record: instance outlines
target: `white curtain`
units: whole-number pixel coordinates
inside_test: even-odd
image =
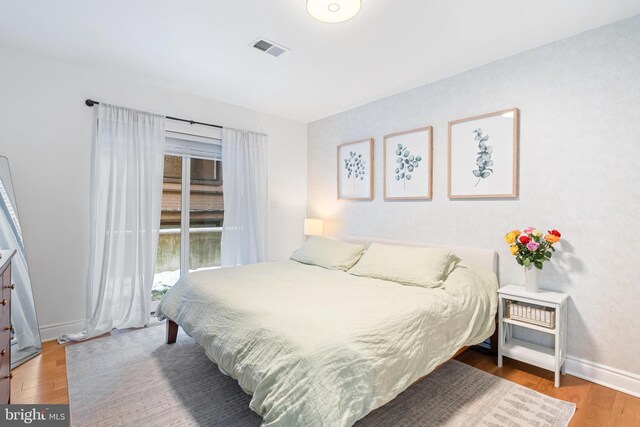
[[[267,208],[268,204],[267,183],[267,135],[226,128],[223,130],[222,147],[222,159],[224,194],[224,220],[221,247],[221,263],[223,267],[262,262],[268,261],[267,224]]]
[[[165,117],[101,103],[99,107],[93,149],[91,192],[91,224],[89,264],[86,307],[87,317],[84,331],[79,334],[68,335],[58,338],[60,342],[86,339],[106,333],[115,328],[143,327],[148,323],[150,316],[150,302],[156,257],[162,193],[165,128]]]

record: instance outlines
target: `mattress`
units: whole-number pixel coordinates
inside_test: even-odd
[[[252,396],[250,408],[263,417],[263,426],[349,426],[392,399],[414,382],[453,356],[461,347],[482,342],[494,332],[498,284],[494,273],[460,265],[450,273],[442,288],[432,289],[402,285],[394,282],[354,276],[341,271],[334,271],[289,260],[198,272],[187,275],[169,290],[157,309],[157,317],[172,319],[202,347],[222,372],[236,379],[243,390]]]

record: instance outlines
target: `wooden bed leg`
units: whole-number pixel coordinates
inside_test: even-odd
[[[169,319],[167,319],[166,324],[166,343],[168,344],[172,344],[176,342],[178,331],[178,324]]]
[[[497,315],[496,316],[496,327],[494,333],[490,338],[490,342],[491,354],[493,355],[497,355],[498,351],[498,337],[499,339],[498,332],[499,330],[498,325],[499,319]]]

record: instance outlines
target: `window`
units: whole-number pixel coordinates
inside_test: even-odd
[[[164,164],[163,189],[160,227],[155,274],[151,297],[153,310],[165,293],[183,276],[189,272],[216,268],[220,268],[220,252],[222,227],[224,215],[221,148],[218,140],[190,136],[187,140],[182,136],[178,138],[167,137]]]

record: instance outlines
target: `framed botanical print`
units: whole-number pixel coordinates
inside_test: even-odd
[[[517,108],[499,111],[449,122],[448,127],[448,195],[450,199],[461,198],[513,198],[518,196],[518,158],[519,112]]]
[[[337,185],[338,199],[359,200],[373,200],[373,148],[374,140],[372,138],[364,140],[342,144],[337,147]]]
[[[432,199],[432,126],[409,130],[384,136],[384,200],[409,200]]]

